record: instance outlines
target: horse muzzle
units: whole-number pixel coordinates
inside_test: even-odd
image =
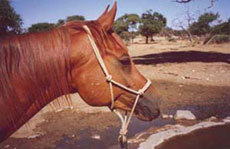
[[[138,119],[145,121],[153,121],[151,120],[155,119],[160,116],[160,98],[155,96],[152,96],[151,92],[148,89],[145,94],[139,99],[137,106],[135,110],[135,115],[136,115]]]

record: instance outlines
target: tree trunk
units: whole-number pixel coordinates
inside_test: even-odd
[[[188,36],[189,41],[192,43],[193,43],[193,38],[191,33],[189,32],[191,31],[186,30],[186,32]]]
[[[151,41],[154,41],[153,36],[151,36]]]
[[[146,36],[146,42],[144,43],[148,44],[148,36]]]

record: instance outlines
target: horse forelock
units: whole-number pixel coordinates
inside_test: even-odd
[[[79,33],[79,31],[87,33],[83,27],[85,25],[87,25],[91,32],[94,38],[94,40],[98,47],[103,58],[103,56],[107,53],[109,49],[107,41],[108,41],[107,33],[105,31],[101,25],[96,21],[83,21],[85,22],[79,21],[70,21],[72,22],[67,22],[64,26],[68,28],[72,29],[73,34]]]
[[[123,55],[124,53],[128,53],[127,50],[127,48],[118,41],[112,34],[114,33],[112,29],[108,30],[110,31],[105,31],[101,25],[97,22],[96,21],[88,25],[90,29],[91,30],[94,37],[96,43],[98,47],[101,52],[102,56],[103,56],[109,53],[110,54],[112,54],[116,56],[119,55]]]

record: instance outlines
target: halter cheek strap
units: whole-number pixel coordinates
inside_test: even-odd
[[[137,91],[127,87],[124,85],[119,83],[112,79],[112,75],[110,75],[108,71],[102,58],[98,48],[94,40],[91,32],[87,25],[82,26],[87,33],[87,35],[93,49],[95,55],[103,72],[104,72],[106,80],[109,84],[111,97],[111,104],[110,109],[117,114],[120,119],[122,123],[119,139],[123,142],[127,141],[126,137],[125,136],[127,133],[127,129],[137,104],[140,96],[144,94],[144,92],[148,89],[151,84],[151,81],[147,79],[147,81],[143,88],[142,88]],[[136,95],[136,98],[133,106],[130,113],[129,117],[128,118],[126,114],[124,118],[123,118],[122,114],[114,108],[114,100],[113,85],[115,85],[131,93]]]

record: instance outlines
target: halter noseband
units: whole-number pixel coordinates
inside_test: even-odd
[[[111,104],[110,109],[118,115],[122,123],[119,139],[121,139],[122,144],[123,143],[127,141],[126,137],[125,136],[127,133],[127,129],[137,104],[140,96],[142,96],[147,89],[148,89],[151,84],[151,82],[148,78],[147,81],[143,88],[142,88],[137,91],[127,87],[112,79],[112,75],[110,75],[101,56],[98,48],[94,40],[91,32],[87,25],[83,25],[83,28],[86,32],[92,47],[95,55],[103,72],[104,72],[106,79],[106,80],[109,84],[110,88],[111,100]],[[133,106],[130,113],[129,117],[127,119],[127,115],[125,115],[124,119],[120,112],[115,109],[114,108],[114,99],[113,88],[113,84],[133,94],[136,94],[136,98]]]

